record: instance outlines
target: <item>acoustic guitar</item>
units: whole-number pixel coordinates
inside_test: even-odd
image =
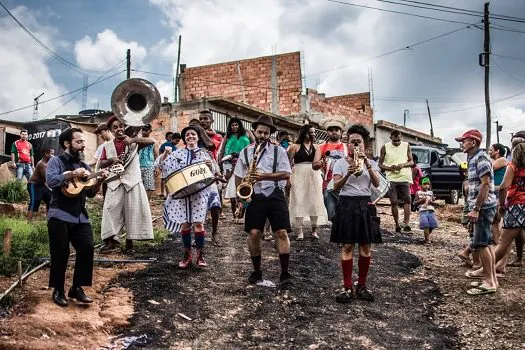
[[[62,192],[65,196],[70,197],[75,197],[79,195],[82,190],[91,188],[96,184],[97,180],[97,176],[99,176],[101,172],[96,172],[87,176],[81,177],[77,177],[70,179],[66,185],[62,188]],[[63,173],[66,174],[71,172],[69,170]]]

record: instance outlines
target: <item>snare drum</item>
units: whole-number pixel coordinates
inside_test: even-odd
[[[205,162],[199,162],[187,166],[171,174],[164,180],[168,193],[174,198],[178,199],[187,197],[200,191],[213,184],[215,180],[209,168]]]

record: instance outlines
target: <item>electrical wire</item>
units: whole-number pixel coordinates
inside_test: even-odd
[[[513,60],[524,62],[525,62],[525,58],[521,58],[509,56],[496,54],[495,53],[491,53],[492,56],[500,57],[503,58]]]
[[[47,46],[41,41],[10,12],[4,4],[0,0],[0,5],[7,13],[26,33],[45,51],[58,61],[72,70],[83,75],[87,75],[91,77],[95,77],[85,73],[88,72],[102,72],[104,71],[91,70],[83,68],[76,64],[69,61],[58,54],[51,49]]]
[[[471,27],[476,27],[479,22],[478,23],[468,24],[468,25],[442,34],[434,37],[411,44],[404,46],[404,47],[389,51],[379,55],[362,60],[354,62],[349,64],[336,67],[326,70],[305,75],[305,77],[309,77],[314,75],[326,73],[332,71],[337,70],[358,64],[369,61],[377,59],[391,54],[406,50],[412,49],[412,48],[441,38],[461,31],[467,29],[471,29]]]
[[[85,88],[83,87],[82,87],[55,97],[45,100],[39,102],[39,105],[45,103],[64,97],[83,90]],[[4,115],[16,112],[22,110],[35,107],[34,106],[34,104],[33,104],[18,108],[4,112],[0,112],[0,115]],[[123,70],[116,73],[98,81],[88,84],[87,87],[89,87],[107,80],[121,73],[126,71],[127,70]]]
[[[325,1],[344,5],[370,9],[392,13],[407,15],[415,17],[434,20],[452,23],[465,24],[470,24],[466,22],[446,19],[428,16],[405,12],[401,11],[391,10],[364,5],[352,3],[336,0],[327,0]]]
[[[490,63],[494,63],[499,69],[505,73],[511,78],[521,83],[525,83],[525,80],[522,80],[513,76],[512,74],[505,69],[499,64],[497,62],[494,58],[491,58]]]

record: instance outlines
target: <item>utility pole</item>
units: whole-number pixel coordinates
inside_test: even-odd
[[[34,104],[33,117],[33,121],[39,120],[38,119],[38,110],[39,98],[43,96],[44,94],[44,92],[38,96],[34,98]]]
[[[486,117],[486,149],[489,150],[491,143],[491,114],[490,99],[489,90],[490,52],[490,37],[489,6],[489,2],[484,3],[484,20],[483,18],[484,26],[484,52],[480,54],[479,61],[480,65],[485,68],[485,77],[484,81],[485,95]]]
[[[403,126],[406,127],[406,121],[409,114],[409,110],[407,109],[405,109],[404,112],[403,122]]]
[[[431,137],[434,137],[433,126],[431,116],[428,100],[427,98],[426,101],[428,114],[430,125],[430,133]]]
[[[126,59],[127,65],[127,79],[130,79],[131,65],[131,50],[129,49],[127,49]]]
[[[497,143],[500,143],[499,132],[502,131],[503,126],[501,125],[500,127],[499,122],[500,121],[496,121],[494,122],[496,125],[497,141]]]
[[[83,80],[82,99],[82,110],[86,109],[87,103],[87,98],[88,80],[88,76],[86,75],[85,74]]]
[[[174,102],[179,102],[179,90],[180,92],[179,83],[179,71],[180,61],[181,41],[181,35],[179,35],[178,48],[177,62],[176,69],[176,73],[174,91]]]

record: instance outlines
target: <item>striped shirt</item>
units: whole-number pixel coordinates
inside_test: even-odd
[[[482,209],[486,209],[496,207],[496,200],[494,184],[494,175],[491,161],[483,150],[479,149],[475,154],[468,158],[468,184],[469,182],[468,198],[469,210],[473,210],[478,196],[480,191],[482,177],[488,175],[490,179],[490,187],[488,195],[481,208]]]

